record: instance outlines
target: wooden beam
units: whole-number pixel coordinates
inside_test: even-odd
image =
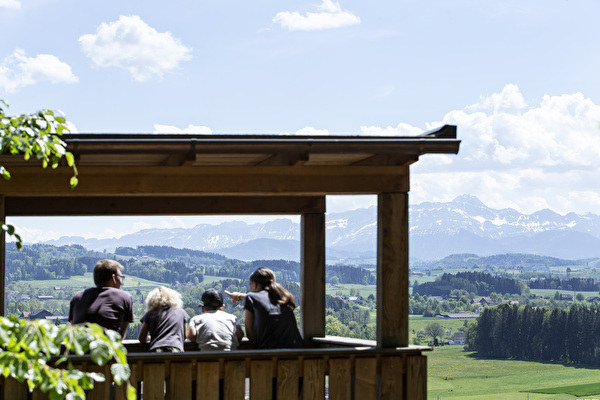
[[[378,195],[377,274],[377,345],[381,348],[407,347],[409,334],[408,327],[409,279],[408,252],[408,193],[383,193]]]
[[[322,213],[325,209],[325,198],[321,196],[173,196],[132,197],[109,196],[95,197],[71,196],[69,197],[6,197],[4,201],[6,216],[51,216],[118,215],[200,215],[223,214],[242,214],[281,215],[309,213]]]
[[[325,337],[325,292],[326,286],[325,253],[325,219],[324,212],[318,213],[302,214],[301,219],[301,257],[300,286],[302,303],[300,311],[301,315],[301,330],[305,343],[309,343],[313,337]]]
[[[155,167],[150,166],[146,167],[133,166],[127,167],[79,167],[79,184],[73,191],[68,184],[72,173],[71,169],[59,167],[55,170],[15,166],[11,168],[11,182],[0,181],[0,194],[11,196],[128,196],[160,195],[171,196],[196,195],[310,195],[337,194],[367,194],[408,191],[409,166],[386,166],[342,167],[338,166],[314,167],[291,166],[287,167],[176,167],[169,166]]]
[[[0,316],[5,316],[6,314],[5,304],[6,282],[6,247],[5,241],[6,239],[4,230],[0,230]],[[5,225],[5,197],[2,195],[0,195],[0,223]]]

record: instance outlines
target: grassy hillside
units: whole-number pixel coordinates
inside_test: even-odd
[[[595,368],[585,368],[549,363],[542,363],[523,361],[482,359],[474,358],[473,353],[463,351],[461,346],[445,346],[436,348],[431,352],[424,353],[428,356],[428,399],[435,400],[455,399],[466,400],[561,400],[582,398],[569,393],[585,393],[586,398],[600,398],[600,387],[595,394],[594,389],[589,390],[590,384],[597,383],[600,370]],[[537,391],[544,391],[547,393],[534,393]]]

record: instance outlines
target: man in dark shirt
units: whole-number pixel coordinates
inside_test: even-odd
[[[120,289],[124,279],[122,272],[123,266],[116,261],[105,259],[99,261],[95,266],[93,271],[95,287],[78,292],[73,297],[70,303],[69,322],[74,324],[86,322],[96,323],[105,328],[118,331],[124,339],[128,324],[134,321],[132,302],[132,298],[130,294]]]

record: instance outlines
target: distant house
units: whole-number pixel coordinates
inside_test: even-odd
[[[42,319],[46,319],[46,317],[54,315],[52,313],[46,310],[35,310],[28,313],[27,312],[23,312],[23,318],[25,318],[31,320]]]
[[[541,299],[542,297],[542,295],[536,294],[531,294],[530,297],[532,299]]]
[[[480,298],[474,298],[472,301],[473,304],[488,305],[493,305],[494,303],[494,301],[489,297],[482,297]]]
[[[68,287],[64,286],[54,286],[54,290],[56,291],[57,290],[64,290]]]
[[[571,301],[573,301],[573,296],[569,294],[560,294],[560,300]]]
[[[37,299],[40,300],[49,300],[54,299],[54,296],[48,295],[41,295],[37,296]]]
[[[586,301],[591,303],[592,302],[600,302],[600,297],[595,296],[591,296],[591,297],[586,298]]]
[[[471,313],[449,313],[445,314],[436,314],[435,317],[445,319],[471,319],[476,318],[480,315],[479,314]]]
[[[31,297],[28,295],[21,295],[16,298],[17,301],[21,301],[22,302],[31,300]]]
[[[348,301],[357,302],[363,301],[362,300],[362,296],[350,296],[349,298],[348,296]]]
[[[449,342],[450,345],[464,345],[466,342],[466,334],[463,332],[455,332],[452,339]]]
[[[445,301],[443,297],[441,296],[428,296],[428,299],[435,300],[437,300],[439,302],[443,302]]]

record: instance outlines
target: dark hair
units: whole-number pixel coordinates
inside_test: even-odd
[[[117,275],[118,271],[124,268],[120,263],[114,260],[104,259],[97,262],[94,268],[93,272],[94,282],[96,286],[100,287],[106,284],[111,279],[113,275]]]
[[[270,268],[262,267],[256,270],[250,275],[249,280],[268,292],[271,303],[289,306],[292,310],[296,308],[296,304],[293,295],[283,287],[283,286],[276,282],[274,273]]]
[[[217,309],[223,306],[223,297],[221,293],[213,288],[209,288],[203,293],[201,297],[202,306],[208,309]]]

